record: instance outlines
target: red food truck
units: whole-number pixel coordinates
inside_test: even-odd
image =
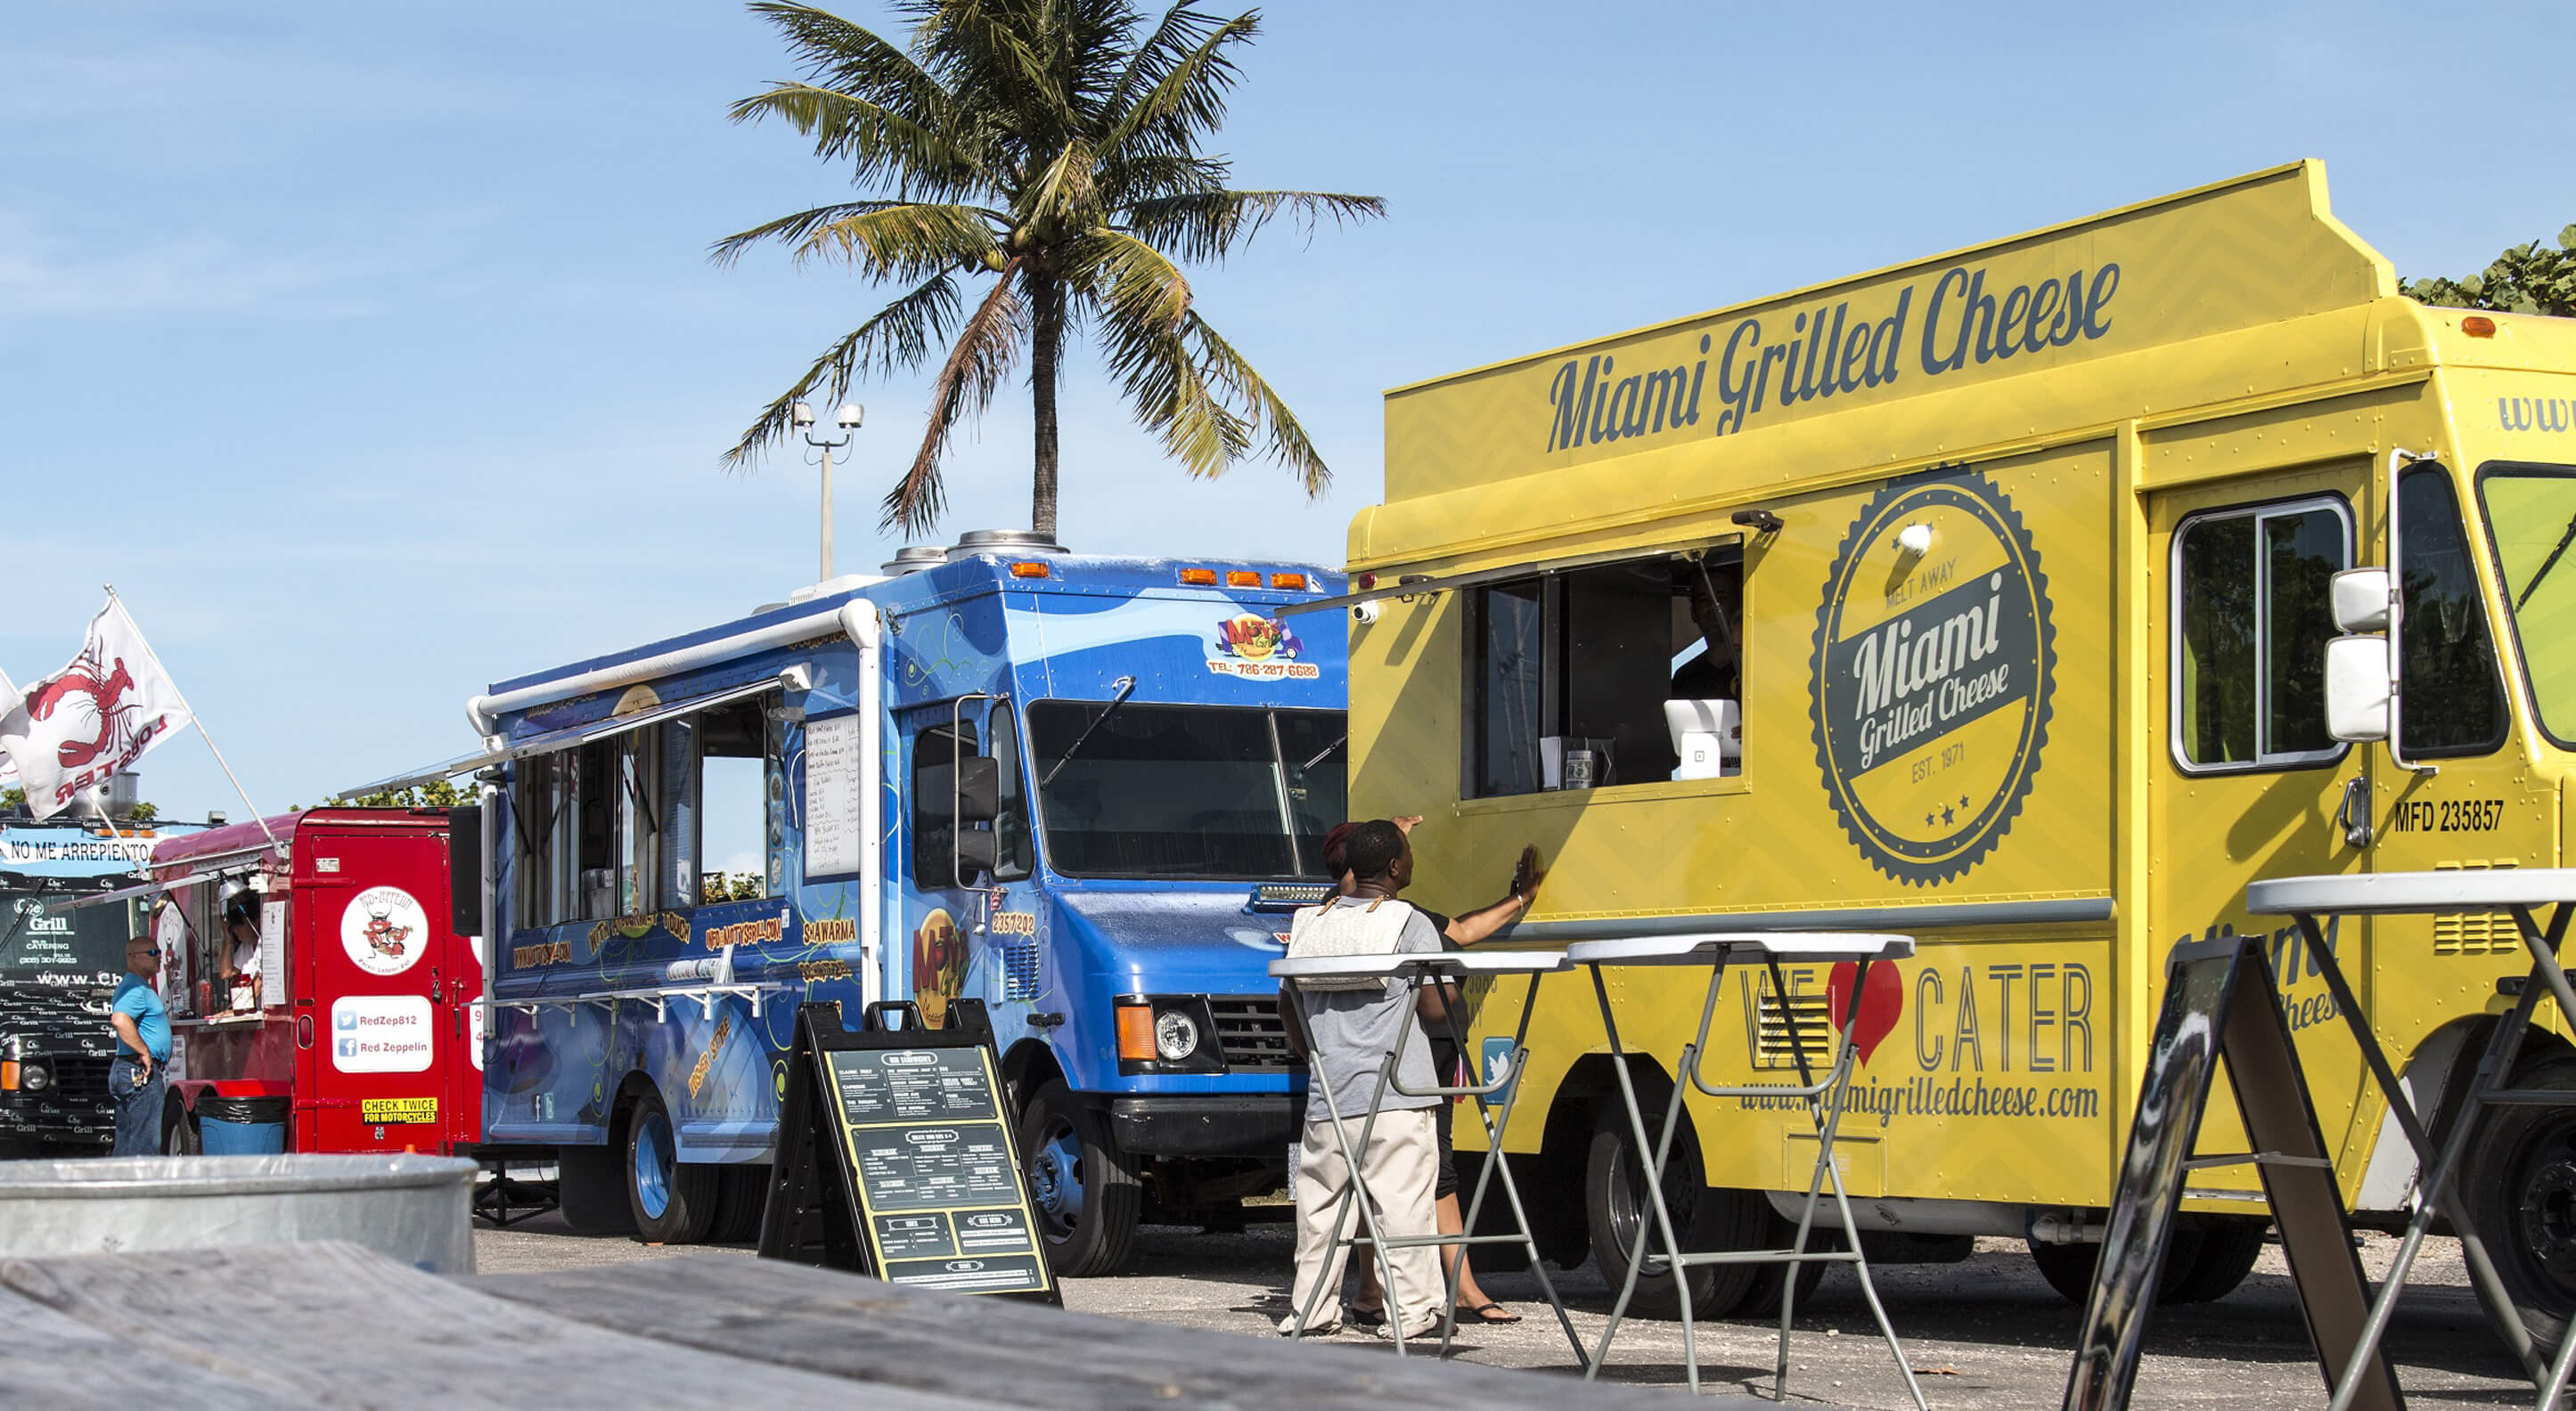
[[[174,1154],[271,1151],[467,1153],[481,1134],[483,957],[480,953],[480,816],[477,810],[324,807],[169,839],[151,855],[151,926],[164,951],[162,986],[175,1030],[163,1149]]]

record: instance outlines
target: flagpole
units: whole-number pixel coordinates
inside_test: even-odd
[[[283,849],[283,845],[251,799],[202,722],[202,717],[196,712],[175,679],[158,660],[157,650],[152,648],[147,637],[135,625],[134,636],[152,660],[156,673],[169,684],[172,692],[189,712],[191,724],[197,731],[217,763],[272,846]],[[104,585],[111,604],[122,611],[121,601],[111,583]],[[125,617],[131,626],[131,617],[129,612]]]

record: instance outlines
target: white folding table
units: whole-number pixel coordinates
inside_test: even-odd
[[[1568,959],[1590,969],[1612,1061],[1637,1151],[1654,1153],[1644,1187],[1651,1218],[1641,1218],[1624,1281],[1585,1376],[1597,1375],[1633,1296],[1651,1232],[1659,1237],[1679,1295],[1686,1375],[1693,1393],[1700,1389],[1688,1268],[1718,1264],[1779,1263],[1788,1265],[1782,1295],[1774,1396],[1784,1398],[1798,1272],[1806,1263],[1849,1262],[1916,1406],[1923,1409],[1925,1400],[1875,1291],[1833,1153],[1855,1056],[1852,1033],[1872,966],[1912,955],[1911,937],[1869,933],[1722,932],[1578,942],[1568,947]],[[1818,1134],[1818,1149],[1793,1243],[1787,1250],[1683,1251],[1660,1192],[1689,1088],[1713,1098],[1803,1098]],[[1682,1053],[1659,1133],[1648,1135],[1602,971],[1611,966],[1704,966],[1710,971],[1696,1035]],[[1798,1084],[1715,1085],[1707,1081],[1700,1064],[1728,966],[1757,963],[1766,967],[1778,996],[1799,1077]],[[1828,1025],[1831,1062],[1825,1075],[1817,1078],[1781,972],[1782,964],[1855,963],[1854,985],[1840,1026]],[[1807,1248],[1822,1188],[1829,1182],[1849,1248],[1817,1251]]]
[[[1285,958],[1271,962],[1269,972],[1295,990],[1301,980],[1369,978],[1404,983],[1408,1019],[1379,1066],[1376,1086],[1355,1147],[1329,1083],[1309,1083],[1309,1095],[1321,1093],[1350,1177],[1335,1204],[1332,1241],[1337,1249],[1371,1241],[1378,1262],[1398,1355],[1406,1352],[1401,1317],[1394,1310],[1393,1248],[1519,1244],[1579,1363],[1586,1361],[1583,1345],[1541,1261],[1519,1193],[1503,1154],[1503,1143],[1519,1094],[1517,1079],[1527,1055],[1526,1037],[1540,978],[1571,968],[1564,952],[1491,949],[1340,957]],[[1486,1139],[1486,1156],[1462,1219],[1462,1233],[1388,1236],[1378,1228],[1377,1201],[1367,1195],[1361,1159],[1384,1097],[1390,1090],[1411,1097],[1474,1098]],[[1413,998],[1425,984],[1526,975],[1528,982],[1508,1064],[1475,1082],[1409,1087],[1399,1079],[1401,1060],[1419,1025],[1411,1020]],[[1476,1235],[1482,1201],[1497,1176],[1511,1213],[1514,1232]],[[1454,1336],[1459,1265],[1452,1263],[1446,1274],[1440,1355],[1446,1355]],[[1302,1337],[1316,1305],[1328,1291],[1320,1282],[1296,1312],[1292,1340]],[[1470,1051],[1459,1003],[1447,1006],[1447,1025],[1463,1056]],[[1309,1054],[1313,1047],[1301,1004],[1284,1005]],[[1348,1224],[1355,1206],[1365,1231]]]
[[[2492,1105],[2576,1105],[2576,1092],[2514,1090],[2505,1086],[2537,1002],[2546,992],[2566,1015],[2576,1015],[2576,994],[2557,954],[2576,907],[2576,869],[2501,868],[2281,878],[2250,883],[2245,894],[2250,912],[2292,917],[2301,931],[2305,953],[2322,975],[2398,1125],[2416,1153],[2421,1196],[2393,1266],[2376,1297],[2344,1376],[2335,1388],[2330,1411],[2346,1411],[2357,1394],[2435,1214],[2444,1215],[2460,1238],[2471,1280],[2519,1359],[2541,1387],[2537,1406],[2554,1408],[2576,1362],[2576,1336],[2567,1337],[2546,1371],[2516,1314],[2485,1246],[2486,1231],[2476,1230],[2450,1183],[2484,1107]],[[2461,1109],[2451,1120],[2438,1152],[2325,940],[2318,918],[2500,911],[2509,913],[2534,964],[2506,1018],[2492,1030]],[[2535,915],[2543,907],[2555,908],[2544,926]]]

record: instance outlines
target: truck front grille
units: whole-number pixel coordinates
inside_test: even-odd
[[[100,1099],[108,1096],[107,1077],[112,1059],[83,1055],[55,1055],[51,1059],[56,1088],[64,1097],[82,1099]]]
[[[1242,1069],[1284,1069],[1292,1066],[1284,1022],[1274,996],[1211,996],[1210,1000],[1221,1054],[1228,1067]]]

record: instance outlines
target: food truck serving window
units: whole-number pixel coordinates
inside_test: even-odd
[[[1033,778],[1037,779],[1044,844],[1054,870],[1066,876],[1154,879],[1327,880],[1320,858],[1322,836],[1345,813],[1346,726],[1344,712],[1128,703],[1035,702],[1027,710]]]
[[[540,926],[773,894],[768,814],[778,775],[783,727],[763,708],[776,697],[762,694],[516,761],[513,806],[517,840],[516,925]]]
[[[1524,794],[1549,789],[1670,780],[1679,762],[1666,703],[1691,700],[1732,709],[1741,698],[1743,581],[1740,545],[1732,542],[1685,554],[1663,553],[1478,588],[1469,592],[1469,796]]]
[[[2174,538],[2174,753],[2181,766],[2195,772],[2291,767],[2334,761],[2345,751],[2325,730],[2324,645],[2336,634],[2331,605],[2331,575],[2351,566],[2350,512],[2337,496],[2208,511],[2183,520]]]

